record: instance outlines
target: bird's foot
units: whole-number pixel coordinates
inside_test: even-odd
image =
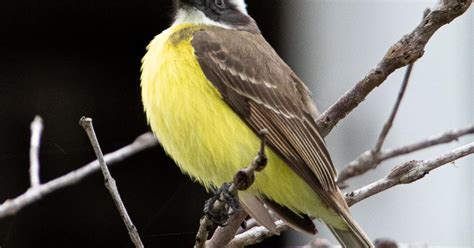
[[[231,184],[225,183],[215,194],[215,195],[206,201],[204,208],[204,213],[210,221],[211,220],[214,224],[222,227],[227,225],[230,217],[231,216],[240,210],[240,206],[238,198],[230,191]]]

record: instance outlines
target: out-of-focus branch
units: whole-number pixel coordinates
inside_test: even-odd
[[[425,161],[416,160],[407,162],[393,168],[391,172],[384,178],[360,189],[352,192],[345,195],[346,202],[351,206],[369,197],[401,184],[409,184],[421,179],[434,170],[442,166],[474,153],[474,142],[434,159]]]
[[[43,129],[43,121],[40,116],[36,116],[30,127],[31,131],[30,150],[30,168],[29,172],[30,176],[30,184],[32,188],[40,186],[40,166],[39,157],[41,137]]]
[[[58,190],[78,183],[85,178],[100,169],[99,162],[96,160],[80,168],[65,175],[36,187],[28,189],[25,193],[13,199],[5,201],[4,203],[0,205],[0,219],[9,216],[14,215],[25,207],[37,201],[41,200],[44,196],[52,193]],[[144,150],[158,145],[158,142],[152,133],[145,133],[137,138],[134,142],[118,150],[104,156],[104,160],[109,164],[113,164],[124,160]]]
[[[133,223],[124,204],[122,200],[115,180],[112,176],[108,168],[106,163],[97,137],[93,126],[93,122],[91,118],[82,117],[79,122],[87,134],[99,163],[102,173],[104,177],[105,186],[108,190],[115,204],[128,231],[130,237],[136,248],[143,248],[144,246],[139,235],[136,227]]]
[[[366,166],[371,166],[375,168],[380,162],[378,159],[380,155],[382,147],[387,137],[389,132],[392,127],[404,96],[406,91],[414,64],[410,64],[407,69],[405,75],[402,85],[397,98],[396,102],[390,115],[382,130],[380,135],[374,148],[366,153],[372,158],[373,158],[373,162],[377,162],[379,163],[368,165]],[[353,172],[360,171],[364,171],[361,169],[357,171],[358,167],[349,167],[351,168],[346,167],[338,174],[338,186],[341,188],[345,188],[345,180],[353,176],[363,174],[363,172],[358,174]],[[356,160],[358,161],[360,157]]]
[[[365,99],[374,89],[382,84],[391,73],[400,68],[413,63],[423,56],[425,47],[430,39],[436,31],[456,18],[464,13],[470,6],[473,0],[441,0],[433,10],[426,13],[426,16],[421,23],[409,34],[404,36],[403,38],[390,48],[382,60],[366,76],[351,89],[347,92],[333,105],[318,117],[317,123],[323,136],[327,136],[333,128]]]
[[[364,152],[356,159],[345,166],[338,175],[338,184],[341,185],[348,179],[363,174],[372,169],[374,169],[381,163],[392,158],[411,153],[438,145],[453,142],[466,135],[474,134],[474,125],[471,125],[464,128],[451,130],[447,132],[431,137],[427,139],[394,149],[381,150],[377,152],[373,152],[372,150]]]
[[[385,124],[379,137],[375,147],[373,150],[373,153],[377,153],[381,150],[384,143],[387,137],[389,132],[392,127],[404,96],[409,82],[414,65],[415,64],[410,64],[407,69],[405,75],[402,85],[400,90],[395,104],[388,120]]]

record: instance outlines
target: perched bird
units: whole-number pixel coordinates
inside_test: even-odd
[[[141,82],[143,104],[150,126],[164,148],[184,172],[202,184],[208,189],[212,189],[232,180],[235,173],[250,163],[258,151],[260,144],[259,130],[268,129],[268,166],[261,172],[257,173],[254,184],[246,191],[239,193],[239,200],[248,213],[261,224],[274,231],[273,219],[266,211],[264,206],[268,206],[293,228],[311,233],[317,233],[311,218],[317,218],[325,223],[344,247],[373,247],[371,241],[352,217],[342,194],[335,182],[336,172],[315,121],[318,114],[307,87],[266,41],[262,35],[256,23],[248,14],[244,0],[175,0],[176,16],[172,26],[157,36],[151,43],[143,60]]]

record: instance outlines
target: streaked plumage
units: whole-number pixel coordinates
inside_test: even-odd
[[[181,16],[178,22],[153,40],[143,61],[142,84],[143,101],[150,125],[165,149],[175,160],[182,170],[208,188],[221,186],[223,182],[231,181],[236,171],[250,163],[258,150],[260,140],[256,133],[263,128],[269,129],[269,164],[263,172],[257,174],[256,181],[249,191],[242,194],[241,201],[251,214],[270,228],[268,216],[262,214],[263,203],[271,207],[293,226],[301,230],[314,232],[314,227],[306,215],[322,219],[338,235],[342,242],[355,242],[353,247],[371,247],[370,241],[352,219],[347,206],[335,182],[336,173],[323,140],[318,131],[314,119],[317,113],[307,88],[262,37],[253,19],[242,12],[242,16],[233,16],[229,24],[226,20],[215,26],[212,20],[197,23],[186,22],[186,16]],[[194,21],[203,14],[187,5],[177,15],[191,14]],[[238,20],[239,26],[232,28],[232,20]],[[226,4],[242,0],[226,0]]]

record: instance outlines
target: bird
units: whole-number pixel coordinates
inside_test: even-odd
[[[175,12],[173,24],[152,40],[142,61],[141,76],[142,101],[149,125],[165,151],[176,163],[182,171],[210,191],[232,180],[236,172],[250,163],[259,149],[262,137],[259,132],[266,129],[267,151],[268,164],[264,170],[256,174],[254,183],[248,190],[239,192],[238,197],[244,209],[262,225],[275,233],[274,219],[267,211],[268,207],[295,230],[313,234],[317,233],[313,218],[324,222],[344,248],[373,247],[371,240],[353,218],[336,181],[336,171],[322,136],[315,121],[319,113],[313,101],[310,90],[264,38],[256,22],[248,13],[245,0],[173,0]]]

